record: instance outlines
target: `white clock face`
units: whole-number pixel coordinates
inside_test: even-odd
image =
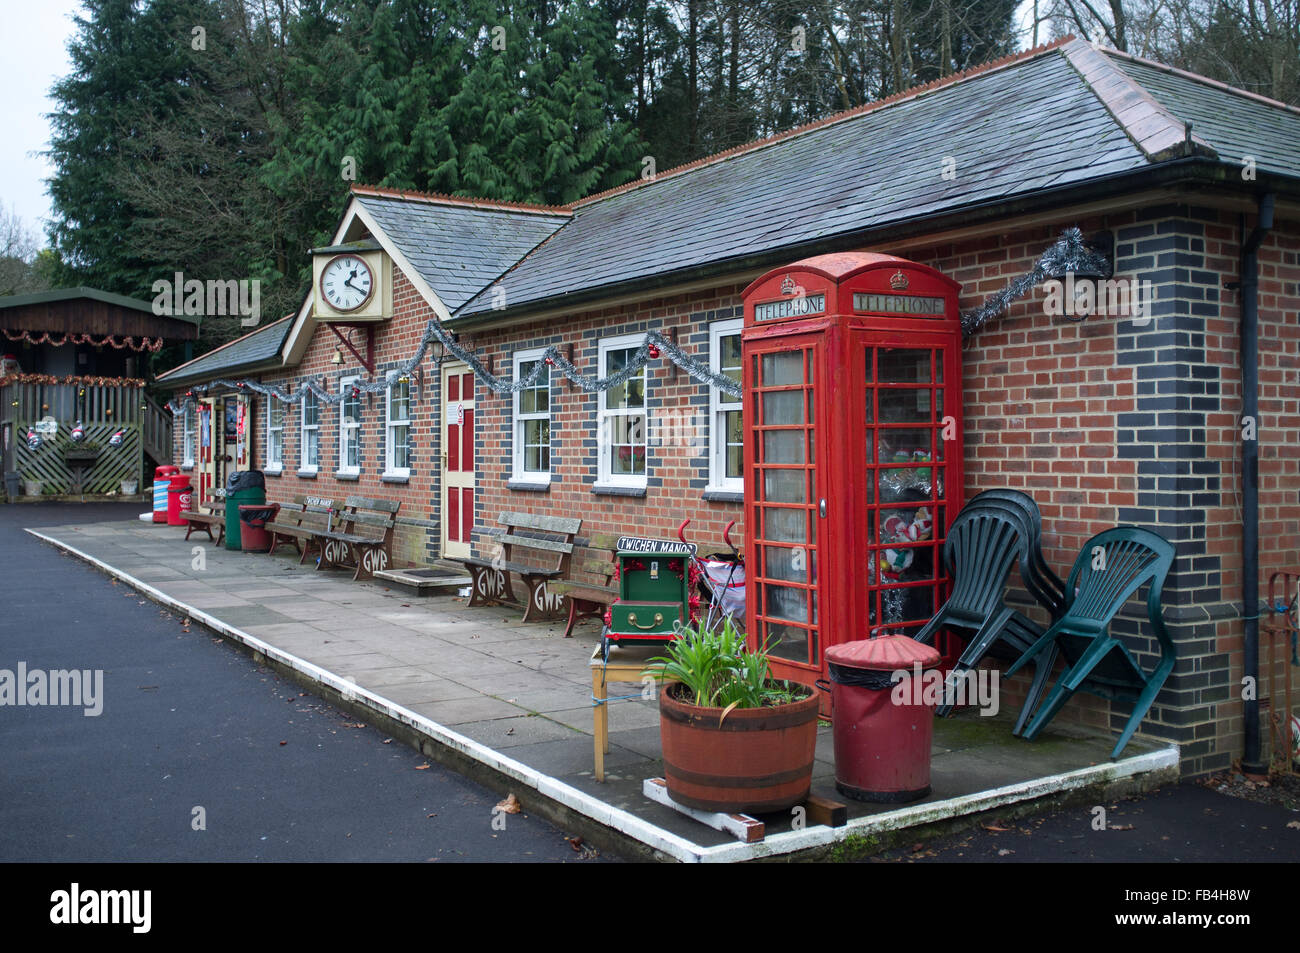
[[[325,299],[335,310],[343,312],[356,310],[368,301],[373,291],[373,277],[369,266],[358,256],[345,254],[333,258],[323,269],[320,280],[320,289]]]

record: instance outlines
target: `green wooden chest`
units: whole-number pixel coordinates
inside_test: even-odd
[[[617,547],[619,599],[611,606],[609,640],[613,642],[668,641],[689,621],[689,599],[690,559],[696,553],[694,544],[637,537],[619,537]]]

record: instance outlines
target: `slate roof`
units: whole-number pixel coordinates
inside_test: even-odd
[[[414,200],[357,188],[352,191],[356,201],[365,209],[421,277],[430,285],[450,311],[455,311],[568,221],[572,214],[566,210],[548,212],[466,201],[441,201],[429,196]]]
[[[1107,50],[1103,51],[1127,76],[1150,92],[1155,99],[1177,116],[1192,123],[1195,134],[1205,139],[1224,160],[1239,164],[1244,156],[1253,156],[1259,169],[1300,177],[1300,109],[1247,93],[1210,80],[1154,63]]]
[[[1187,155],[1238,163],[1249,129],[1278,128],[1260,163],[1281,173],[1300,174],[1300,140],[1288,109],[1105,53],[1080,40],[1069,39],[753,144],[573,204],[573,218],[502,278],[510,311],[563,305],[567,296],[595,295],[637,282],[663,281],[764,262],[764,256],[930,216],[1144,169]],[[452,311],[456,320],[492,311],[490,287]],[[943,178],[944,159],[956,162],[954,177]],[[1184,119],[1195,125],[1189,138]]]
[[[290,315],[266,325],[158,376],[156,383],[178,384],[195,380],[215,378],[276,361],[286,336],[292,325],[294,316]]]

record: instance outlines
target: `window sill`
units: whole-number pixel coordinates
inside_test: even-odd
[[[262,472],[266,476],[270,476],[280,478],[283,474],[283,466],[277,466],[273,467],[265,467]]]
[[[549,492],[550,486],[550,480],[543,481],[520,479],[512,479],[507,482],[507,488],[512,491],[544,493]]]
[[[179,469],[184,472],[192,472],[195,468],[195,464],[192,462],[188,463],[184,463],[179,466]]]
[[[359,481],[360,475],[360,471],[335,471],[333,475],[336,480],[348,482],[355,482]]]
[[[296,472],[296,476],[301,479],[316,479],[318,475],[318,470],[307,470],[301,469]]]
[[[600,483],[591,484],[591,492],[596,495],[616,496],[636,498],[644,498],[647,494],[647,488],[642,486]]]
[[[395,484],[408,484],[410,478],[409,474],[397,473],[385,473],[380,476],[381,482]]]
[[[744,496],[743,491],[728,489],[720,487],[706,487],[702,495],[702,499],[706,501],[717,502],[740,503],[744,503]]]

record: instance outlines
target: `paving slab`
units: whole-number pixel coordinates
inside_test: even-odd
[[[868,834],[1119,783],[1150,787],[1177,777],[1177,749],[1135,739],[1122,761],[1109,761],[1110,738],[1065,725],[1030,744],[1011,737],[1014,712],[983,719],[971,711],[935,723],[931,796],[908,807],[851,802],[847,828],[793,830],[789,817],[768,818],[771,834],[762,845],[743,845],[643,796],[641,782],[662,772],[657,703],[641,700],[639,682],[610,683],[609,694],[638,696],[609,703],[610,746],[604,784],[595,780],[589,658],[600,635],[597,625],[579,626],[571,639],[561,638],[562,624],[522,622],[519,610],[500,607],[470,610],[458,596],[435,596],[412,602],[410,595],[373,583],[354,583],[347,574],[298,566],[292,559],[206,547],[206,570],[195,569],[182,531],[136,521],[30,531],[266,657],[269,663],[316,682],[381,722],[409,727],[418,737],[481,766],[563,816],[581,815],[623,844],[667,860],[732,861],[821,849],[851,834]],[[832,731],[820,729],[812,790],[835,800]]]

